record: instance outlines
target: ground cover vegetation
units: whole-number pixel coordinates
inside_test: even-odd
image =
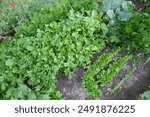
[[[102,1],[92,0],[80,0],[76,1],[72,0],[45,0],[41,1],[35,0],[30,0],[26,1],[22,0],[18,1],[8,1],[4,4],[10,5],[5,8],[1,6],[5,3],[1,2],[0,8],[4,11],[0,13],[0,31],[4,32],[11,29],[15,29],[15,35],[6,37],[0,44],[0,99],[44,99],[50,100],[59,99],[63,99],[63,97],[57,89],[57,75],[61,73],[66,75],[71,80],[74,71],[79,67],[85,68],[86,72],[82,77],[82,83],[87,95],[93,99],[100,99],[101,95],[101,88],[111,81],[120,71],[125,63],[136,56],[131,52],[139,50],[143,54],[149,54],[150,50],[150,9],[147,7],[142,13],[134,9],[132,3],[124,0],[106,0]],[[130,76],[130,70],[128,69],[123,79],[112,89],[107,89],[113,94]],[[91,59],[94,54],[101,52],[103,53],[92,63]],[[126,53],[114,59],[120,51]],[[3,12],[8,12],[9,17]],[[145,64],[147,64],[150,59],[148,58]],[[103,50],[108,47],[110,48],[106,51]],[[145,95],[147,95],[146,91]]]

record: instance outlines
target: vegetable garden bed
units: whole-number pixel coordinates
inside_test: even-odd
[[[144,6],[143,13],[135,10],[131,1],[120,0],[106,0],[102,1],[92,0],[80,0],[75,2],[74,0],[56,0],[54,1],[50,0],[40,1],[36,0],[22,1],[8,1],[6,2],[2,1],[1,5],[2,12],[0,13],[1,19],[0,31],[2,32],[0,36],[1,41],[0,46],[0,99],[42,99],[46,100],[61,99],[139,99],[148,99],[147,97],[148,93],[144,94],[140,96],[143,92],[149,89],[148,87],[150,83],[150,62],[149,64],[150,56],[150,38],[150,10],[148,5]],[[7,10],[9,17],[4,15]],[[6,8],[2,6],[2,5],[6,4]],[[97,5],[99,1],[101,5]]]

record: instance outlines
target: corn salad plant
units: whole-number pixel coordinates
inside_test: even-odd
[[[88,13],[85,17],[84,14],[70,10],[70,14],[69,14],[68,18],[64,19],[59,22],[54,21],[50,23],[45,25],[45,31],[38,29],[37,28],[37,32],[35,36],[26,36],[22,35],[17,39],[13,37],[6,39],[1,46],[0,51],[1,56],[0,59],[0,75],[1,79],[0,90],[2,94],[0,99],[60,99],[60,94],[56,88],[56,84],[57,80],[56,77],[59,72],[63,73],[70,78],[72,77],[72,73],[77,66],[87,67],[90,63],[90,59],[92,54],[101,50],[105,47],[105,43],[103,39],[105,37],[107,29],[106,26],[104,29],[104,23],[97,19],[97,14],[93,15],[96,11],[84,11]],[[11,46],[11,49],[8,48]]]

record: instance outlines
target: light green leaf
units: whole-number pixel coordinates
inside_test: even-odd
[[[119,38],[116,36],[111,36],[110,38],[110,42],[120,42]]]
[[[97,15],[97,11],[96,10],[92,10],[92,16],[94,19]]]
[[[3,76],[0,76],[0,82],[3,82],[4,78]]]
[[[41,100],[49,100],[50,98],[48,94],[44,94],[43,96],[42,94]]]
[[[106,12],[110,19],[112,19],[116,16],[115,15],[113,10],[109,10]]]
[[[132,16],[132,14],[127,12],[121,12],[119,16],[119,18],[121,21],[125,21],[129,20]]]
[[[122,8],[126,11],[128,11],[128,7],[126,2],[124,1],[122,5]]]
[[[124,0],[115,0],[116,2],[115,1],[116,7],[120,7],[120,5],[121,5],[126,1]]]
[[[11,66],[15,63],[14,62],[12,59],[8,59],[5,63],[5,65],[10,67]]]
[[[144,91],[144,97],[149,100],[150,100],[150,91],[146,91],[145,93]]]
[[[33,47],[31,46],[27,46],[26,49],[30,51],[34,50],[33,49]]]
[[[114,0],[104,0],[104,10],[107,11],[111,9],[112,5],[112,4]]]
[[[97,46],[93,46],[92,49],[93,51],[97,51],[99,48]]]

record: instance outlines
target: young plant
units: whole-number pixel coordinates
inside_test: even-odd
[[[118,73],[122,68],[125,63],[130,59],[131,59],[131,56],[127,55],[128,56],[124,56],[120,58],[120,59],[116,61],[111,65],[110,65],[108,70],[103,70],[97,77],[97,82],[103,85],[105,85],[112,80],[112,78],[118,74]]]
[[[131,76],[131,71],[130,73],[129,69],[125,75],[125,78],[124,78],[119,82],[116,84],[114,88],[109,88],[108,91],[112,94],[121,87],[126,80]]]
[[[86,91],[87,95],[93,98],[100,98],[100,94],[101,95],[97,84],[94,78],[95,75],[105,67],[108,63],[112,61],[113,56],[115,56],[120,50],[119,48],[115,48],[113,49],[109,52],[102,55],[98,58],[97,59],[95,63],[88,69],[86,73],[82,78],[82,84]]]

